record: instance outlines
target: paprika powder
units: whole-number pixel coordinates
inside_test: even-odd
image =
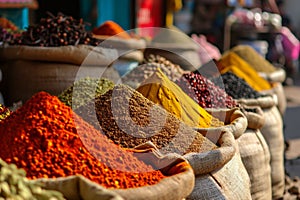
[[[106,21],[98,27],[93,29],[92,32],[92,33],[96,35],[113,36],[115,35],[123,39],[130,39],[131,37],[121,26],[113,21],[109,20],[107,21]]]
[[[100,132],[93,128],[72,111],[69,107],[65,105],[56,97],[44,92],[39,92],[8,118],[0,122],[0,141],[2,142],[0,150],[0,158],[9,163],[15,163],[17,167],[25,169],[28,179],[65,177],[72,175],[80,174],[93,181],[98,183],[107,188],[131,188],[155,184],[165,176],[158,170],[155,170],[150,166],[139,160],[130,152],[124,150],[109,140]]]

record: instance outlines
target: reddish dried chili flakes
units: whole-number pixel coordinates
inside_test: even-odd
[[[165,177],[159,170],[155,170],[150,166],[137,159],[132,152],[128,152],[113,143],[102,134],[84,121],[78,116],[68,107],[63,104],[57,97],[52,96],[45,92],[40,92],[32,97],[30,100],[3,122],[0,122],[0,141],[2,141],[2,146],[0,149],[0,158],[9,163],[15,163],[17,166],[26,170],[28,179],[62,177],[73,175],[80,174],[108,188],[128,188],[137,187],[154,184]],[[89,148],[86,148],[87,144]]]

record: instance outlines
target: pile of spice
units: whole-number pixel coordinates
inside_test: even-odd
[[[226,54],[219,60],[217,65],[221,73],[222,74],[223,74],[229,71],[233,73],[239,77],[245,80],[254,90],[259,91],[267,90],[271,89],[271,86],[269,82],[260,76],[256,70],[250,65],[236,54],[233,52],[231,52]]]
[[[126,84],[130,86],[135,89],[140,86],[140,85],[144,80],[148,78],[159,68],[164,72],[170,80],[175,81],[181,77],[184,72],[180,66],[176,64],[175,64],[163,57],[158,55],[154,55],[152,54],[148,56],[150,57],[144,59],[143,64],[137,67],[131,71],[123,77],[122,78],[122,83]]]
[[[276,67],[273,66],[269,61],[264,58],[256,51],[251,46],[247,45],[238,45],[234,47],[230,50],[236,54],[244,60],[253,67],[256,71],[261,72],[271,73],[276,71]]]
[[[121,26],[113,21],[109,20],[107,21],[106,21],[98,27],[95,27],[92,31],[93,34],[97,35],[108,36],[112,36],[116,35],[116,36],[121,38],[124,39],[130,39],[131,37]]]
[[[110,89],[114,88],[114,83],[111,81],[107,79],[103,78],[95,78],[87,77],[81,79],[77,81],[71,86],[61,93],[58,97],[62,102],[73,109],[75,109],[83,105],[89,101],[100,95],[102,95]],[[73,105],[72,103],[73,100]]]
[[[226,93],[226,91],[217,86],[212,82],[211,81],[200,74],[199,74],[191,72],[183,75],[180,79],[176,81],[177,85],[179,85],[183,91],[187,94],[198,103],[201,107],[206,108],[232,108],[237,106],[236,102],[231,96]]]
[[[4,106],[0,104],[0,121],[1,121],[8,117],[11,113],[11,111],[7,108]]]
[[[0,123],[0,141],[2,141],[0,152],[0,158],[9,163],[14,163],[20,168],[24,168],[29,179],[63,177],[79,174],[107,188],[131,188],[155,184],[165,176],[162,173],[141,161],[136,158],[131,151],[129,153],[106,138],[104,134],[96,130],[77,115],[67,106],[62,103],[57,97],[52,96],[45,92],[40,92],[35,95],[19,109],[11,114],[11,116]]]
[[[152,76],[145,80],[142,84],[137,90],[139,92],[148,99],[161,106],[169,112],[190,126],[204,128],[221,126],[224,124],[218,120],[208,113],[205,109],[200,106],[192,99],[176,84],[167,78],[167,77],[159,68]]]
[[[39,185],[35,183],[29,181],[26,177],[26,172],[22,169],[18,169],[15,164],[8,164],[0,159],[0,199],[18,199],[22,200],[22,199],[26,200],[30,199],[34,200],[38,199],[40,200],[44,199],[47,200],[51,199],[52,200],[63,200],[65,199],[61,193],[57,191],[51,190],[45,190]]]
[[[11,21],[4,17],[0,17],[0,27],[5,28],[3,29],[8,29],[12,31],[17,31],[18,29],[18,27]]]
[[[98,97],[95,102],[92,102],[74,111],[87,121],[106,134],[107,137],[117,144],[125,148],[132,148],[143,143],[150,141],[164,153],[175,153],[182,154],[190,152],[199,152],[203,147],[211,147],[214,145],[210,141],[198,133],[162,108],[146,98],[141,94],[128,86],[121,84],[114,86],[114,89]],[[95,106],[95,114],[93,109]],[[97,115],[96,119],[93,115]]]
[[[255,99],[263,96],[263,95],[256,91],[244,80],[240,78],[234,74],[230,72],[228,72],[226,73],[221,75],[221,79],[219,78],[214,78],[210,80],[217,85],[224,84],[224,86],[226,93],[227,93],[235,99],[239,99],[243,98],[248,99]],[[221,83],[219,82],[222,81]]]
[[[27,45],[31,46],[52,47],[83,44],[96,46],[101,43],[99,40],[92,37],[92,33],[85,30],[86,23],[82,19],[78,20],[74,19],[72,16],[67,16],[61,13],[59,13],[55,16],[47,11],[48,16],[45,18],[41,18],[38,24],[34,25],[31,25],[27,27],[26,31],[22,32],[22,35],[10,41],[10,45]]]

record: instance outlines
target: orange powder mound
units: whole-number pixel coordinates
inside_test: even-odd
[[[113,36],[115,35],[124,39],[130,39],[131,37],[121,26],[114,22],[109,20],[105,22],[97,28],[94,28],[92,32],[92,33],[96,35]]]

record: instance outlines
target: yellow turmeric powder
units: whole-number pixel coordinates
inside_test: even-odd
[[[245,80],[254,90],[259,91],[267,90],[271,89],[271,86],[269,82],[260,76],[259,75],[257,71],[250,65],[236,54],[234,52],[230,52],[222,56],[222,58],[217,62],[219,62],[218,67],[222,75],[223,74],[229,71],[230,71],[239,77]]]
[[[149,78],[145,80],[137,90],[144,96],[155,103],[161,105],[165,109],[187,124],[194,127],[199,127],[203,128],[223,126],[224,123],[215,118],[204,109],[200,106],[183,91],[181,89],[178,85],[173,82],[158,68],[156,72],[152,74]]]

